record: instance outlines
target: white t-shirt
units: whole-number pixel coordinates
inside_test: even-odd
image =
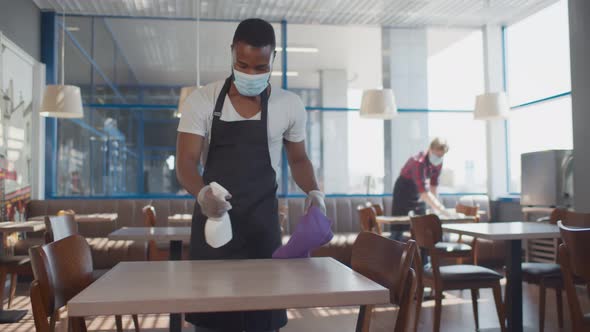
[[[267,118],[269,151],[272,165],[278,178],[283,139],[292,142],[303,142],[306,136],[306,110],[299,96],[293,93],[273,86],[268,103],[268,114]],[[212,83],[194,91],[185,101],[182,115],[178,127],[178,131],[197,135],[208,138],[205,142],[201,156],[202,165],[206,165],[214,109],[217,98],[223,87],[224,81]],[[221,120],[229,122],[234,121],[260,120],[261,116],[260,112],[251,118],[244,118],[236,111],[226,94],[222,112]]]

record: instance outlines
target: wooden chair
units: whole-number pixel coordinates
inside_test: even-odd
[[[361,206],[356,207],[359,214],[359,219],[362,232],[372,232],[381,235],[382,231],[381,226],[377,223],[376,218],[376,214],[374,208],[371,206]]]
[[[406,331],[409,324],[412,300],[415,294],[416,286],[415,272],[411,268],[412,261],[416,248],[415,242],[411,240],[406,243],[391,240],[370,232],[361,232],[353,244],[351,265],[353,270],[389,289],[391,304],[398,305],[399,309],[394,330],[396,332]],[[361,306],[356,328],[356,332],[369,332],[371,315],[373,306]]]
[[[560,266],[557,260],[557,254],[550,258],[554,262],[526,262],[522,264],[522,271],[523,281],[540,286],[539,287],[539,331],[544,332],[546,289],[554,289],[556,296],[558,323],[559,327],[563,329],[563,310],[562,291],[564,284]],[[561,220],[565,226],[583,227],[590,228],[590,213],[581,213],[570,211],[563,209],[554,209],[551,214],[549,219],[551,224],[556,224]],[[560,240],[554,240],[554,246],[559,246]]]
[[[78,226],[75,220],[75,214],[63,214],[58,216],[45,216],[44,220],[46,228],[45,231],[45,244],[60,240],[69,236],[79,234],[78,230]]]
[[[431,259],[431,268],[425,269],[420,255],[416,255],[416,262],[418,286],[416,298],[418,302],[415,315],[415,331],[417,329],[424,287],[431,287],[435,294],[435,303],[434,332],[440,331],[440,325],[442,310],[443,290],[457,290],[470,289],[471,291],[476,330],[480,329],[479,324],[477,298],[478,290],[482,288],[491,288],[493,292],[500,324],[501,330],[505,332],[505,318],[502,300],[500,281],[503,277],[499,273],[481,266],[471,265],[455,265],[441,266],[440,262],[442,258],[449,257],[449,253],[441,250],[436,246],[442,239],[442,227],[440,219],[435,215],[411,217],[411,232],[419,247],[426,250]]]
[[[164,247],[164,243],[161,247],[155,240],[150,240],[148,243],[148,261],[165,261],[169,259],[169,251]],[[142,210],[144,217],[144,225],[147,227],[156,227],[156,214],[155,207],[151,205],[146,205]],[[167,242],[165,245],[168,246]]]
[[[12,306],[14,299],[19,275],[31,275],[31,270],[30,259],[26,256],[14,256],[0,255],[0,306],[3,306],[4,291],[7,277],[10,273],[10,284],[7,307],[9,310]]]
[[[372,204],[372,206],[374,209],[376,216],[384,216],[383,206],[382,208],[381,204]]]
[[[563,275],[565,288],[574,332],[590,331],[590,314],[584,314],[581,308],[576,289],[575,283],[580,280],[590,292],[590,264],[588,264],[587,253],[590,252],[590,228],[575,228],[564,226],[560,220],[558,224],[563,242],[559,247],[559,254],[558,254],[560,265]]]
[[[2,310],[3,304],[5,286],[8,275],[10,275],[10,284],[8,298],[7,308],[10,309],[13,303],[16,291],[16,287],[18,283],[18,275],[30,275],[32,274],[29,256],[17,255],[0,254],[0,311]],[[10,246],[8,242],[4,242],[1,247],[5,250]]]
[[[36,246],[29,249],[29,253],[35,279],[31,285],[30,294],[36,331],[41,332],[47,332],[54,331],[56,321],[59,317],[59,310],[66,305],[68,301],[92,283],[95,279],[93,268],[91,249],[85,238],[79,235],[72,235],[57,241],[41,246]],[[84,318],[70,318],[69,323],[74,330],[86,331]],[[121,316],[116,316],[117,331],[122,331],[122,321]],[[135,331],[139,331],[139,323],[136,315],[133,315]]]
[[[458,202],[455,208],[455,209],[457,213],[461,213],[465,215],[466,216],[472,216],[475,218],[476,222],[479,222],[479,206],[470,206],[459,203]]]

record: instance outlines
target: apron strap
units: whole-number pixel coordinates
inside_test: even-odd
[[[233,75],[229,77],[228,77],[225,82],[216,101],[216,103],[213,114],[214,120],[221,117],[221,115],[225,98],[225,97],[229,91],[233,77]]]

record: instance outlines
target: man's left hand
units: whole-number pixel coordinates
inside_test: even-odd
[[[325,200],[325,194],[322,192],[318,190],[313,190],[308,193],[305,203],[305,213],[307,213],[309,209],[312,205],[318,207],[323,214],[326,215],[326,208],[324,198]]]

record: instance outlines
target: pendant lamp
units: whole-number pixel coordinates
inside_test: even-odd
[[[47,117],[64,118],[83,118],[83,109],[80,88],[72,85],[65,85],[65,32],[66,28],[65,13],[62,7],[62,20],[61,61],[61,71],[60,84],[54,85],[47,85],[45,89],[44,95],[40,111],[40,115]]]
[[[397,108],[394,95],[392,89],[373,89],[364,91],[361,104],[360,115],[362,118],[381,119],[388,120],[397,116]]]
[[[184,110],[184,103],[186,99],[191,93],[200,87],[200,12],[201,8],[200,7],[201,3],[200,0],[195,0],[196,14],[195,33],[196,55],[196,86],[190,86],[182,87],[180,93],[178,106],[177,113],[176,112],[177,117],[181,117]]]
[[[477,96],[475,105],[474,118],[476,120],[485,120],[504,119],[508,118],[510,108],[507,94],[504,92],[498,92],[494,93],[487,93]]]

